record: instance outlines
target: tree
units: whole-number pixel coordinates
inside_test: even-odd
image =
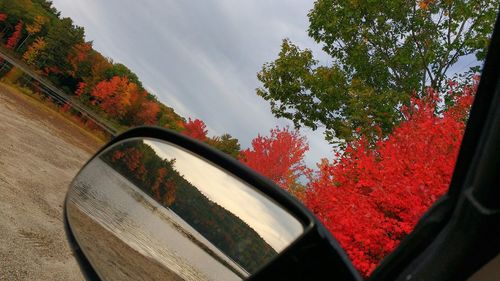
[[[132,120],[132,125],[155,125],[158,120],[158,114],[160,111],[160,106],[156,101],[152,101],[147,99],[147,93],[143,91],[143,92],[139,94],[140,100],[135,101],[136,104],[140,106],[138,112],[132,111],[131,113],[133,121]]]
[[[91,74],[91,62],[88,57],[91,55],[92,47],[92,42],[86,42],[74,45],[68,55],[67,60],[70,66],[67,72],[70,76],[74,78],[78,78],[89,77]]]
[[[161,198],[160,189],[160,185],[163,184],[163,183],[165,179],[165,175],[166,175],[168,171],[167,168],[163,167],[157,170],[157,174],[155,178],[154,184],[152,185],[151,189],[154,195],[154,197],[158,202]]]
[[[37,61],[37,67],[44,69],[57,69],[59,73],[65,73],[71,69],[71,65],[67,59],[68,55],[72,50],[73,46],[84,43],[84,29],[81,27],[75,26],[70,18],[64,18],[53,22],[53,23],[48,26],[48,32],[45,39],[47,46],[41,53]]]
[[[309,148],[305,137],[301,135],[297,130],[291,130],[287,127],[281,129],[277,128],[270,130],[270,136],[259,136],[252,140],[252,148],[242,151],[240,155],[240,161],[274,182],[282,188],[299,198],[302,198],[303,187],[299,182],[300,178],[308,175],[309,171],[304,162],[304,157]]]
[[[0,33],[7,47],[13,50],[38,73],[46,76],[56,85],[69,94],[73,93],[78,99],[86,105],[94,105],[103,112],[112,124],[118,124],[124,129],[129,126],[144,125],[155,125],[169,128],[178,131],[183,130],[185,119],[180,116],[171,108],[160,103],[156,97],[145,90],[139,78],[126,66],[112,61],[93,49],[93,43],[84,40],[84,29],[75,25],[70,18],[62,18],[60,13],[54,8],[50,0],[17,0],[15,1],[0,1]],[[230,138],[212,139],[216,145],[229,153],[236,155],[237,144]],[[7,74],[13,79],[20,75],[19,69],[14,69]],[[205,141],[209,141],[201,133],[197,135]],[[35,91],[39,90],[34,85]]]
[[[328,66],[318,65],[310,50],[302,50],[288,40],[284,40],[278,57],[275,61],[264,65],[257,77],[263,84],[256,93],[269,101],[274,115],[292,120],[296,127],[306,126],[314,129],[325,126],[327,139],[334,142],[335,138],[350,140],[360,136],[355,130],[360,127],[365,136],[373,138],[378,134],[373,128],[379,127],[384,135],[390,133],[394,125],[401,121],[402,115],[399,110],[402,104],[408,105],[414,91],[424,96],[424,87],[430,86],[442,94],[449,70],[462,56],[475,55],[478,62],[484,59],[498,8],[496,0],[461,0],[447,1],[427,0],[405,1],[354,1],[318,0],[309,14],[309,35],[323,47],[323,51],[332,58]]]
[[[127,78],[121,78],[116,76],[108,81],[102,81],[96,85],[91,94],[94,99],[94,104],[97,104],[108,116],[116,118],[120,120],[124,118],[127,113],[127,109],[131,104],[132,95],[136,94],[136,88],[135,84],[129,82]]]
[[[26,31],[27,31],[29,35],[33,35],[41,31],[41,30],[43,26],[47,21],[47,20],[44,16],[40,15],[36,15],[34,20],[32,24],[30,24],[26,25]]]
[[[201,120],[199,119],[192,120],[189,117],[188,122],[184,123],[184,130],[181,132],[186,135],[201,141],[206,141],[207,139],[207,135],[208,131],[207,131],[205,123]]]
[[[162,103],[159,103],[160,107],[160,111],[158,119],[158,126],[159,126],[171,129],[179,132],[183,130],[184,128],[184,123],[183,118],[176,113],[172,108],[167,106]]]
[[[23,23],[21,20],[16,24],[15,29],[15,30],[13,33],[9,38],[7,41],[6,48],[9,49],[14,49],[19,41],[22,34]]]
[[[325,160],[319,165],[319,171],[315,180],[310,183],[305,202],[331,232],[347,252],[357,269],[366,277],[373,271],[378,263],[397,246],[400,240],[409,234],[421,216],[448,188],[465,128],[465,123],[477,86],[477,78],[473,85],[460,88],[457,83],[451,82],[451,90],[446,94],[453,102],[446,111],[436,114],[437,105],[441,102],[437,92],[429,90],[424,98],[412,98],[409,107],[403,108],[404,121],[400,123],[388,137],[380,140],[372,147],[365,138],[350,143],[344,153],[331,163]]]
[[[77,87],[77,90],[75,92],[75,96],[80,97],[86,93],[87,91],[87,84],[84,82],[80,82]]]
[[[168,126],[169,128],[179,130],[181,131],[181,133],[194,138],[200,141],[204,142],[217,149],[237,159],[240,154],[240,145],[237,139],[228,134],[224,134],[221,136],[217,136],[209,138],[207,135],[208,132],[205,124],[202,120],[198,119],[192,120],[190,117],[187,122],[181,122],[181,126]]]
[[[211,138],[208,139],[207,142],[210,145],[235,158],[239,158],[241,148],[238,139],[234,138],[229,134],[223,134],[222,136],[218,136]]]
[[[142,89],[143,87],[141,82],[136,74],[131,71],[128,67],[120,63],[113,63],[111,67],[107,69],[105,73],[106,79],[110,79],[115,76],[124,77],[128,78],[128,80],[136,84]]]
[[[17,50],[21,49],[21,48],[28,39],[33,35],[40,32],[43,26],[47,21],[47,20],[44,16],[38,15],[36,16],[35,17],[34,22],[31,24],[27,24],[26,26],[26,30],[28,34],[16,49]]]
[[[156,100],[150,100],[148,94],[139,88],[135,83],[131,82],[125,77],[114,76],[112,79],[99,82],[90,93],[94,100],[92,102],[105,112],[110,118],[114,118],[122,124],[127,126],[148,125],[153,125],[157,123],[160,110],[160,106]],[[86,84],[83,82],[78,84],[78,88],[75,94],[81,97],[87,88]]]
[[[164,206],[170,206],[175,202],[176,198],[176,185],[171,181],[167,181],[164,185],[164,189],[167,191],[164,196],[163,199],[162,204],[163,202]]]
[[[98,52],[92,49],[87,56],[87,61],[91,66],[91,70],[89,76],[84,76],[80,78],[89,85],[94,86],[101,81],[106,79],[106,72],[112,65],[110,61]]]
[[[27,62],[29,65],[33,64],[40,52],[46,48],[46,44],[44,39],[42,37],[38,37],[28,48],[28,50],[24,53],[23,58],[23,60]]]

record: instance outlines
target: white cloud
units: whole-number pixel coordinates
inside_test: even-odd
[[[248,147],[251,141],[258,133],[265,134],[273,127],[291,124],[286,120],[278,120],[272,116],[269,104],[255,94],[255,89],[261,85],[255,76],[263,64],[276,58],[283,38],[287,37],[301,46],[310,48],[319,55],[321,62],[325,57],[321,54],[320,46],[307,36],[307,13],[313,5],[312,1],[293,0],[269,1],[265,0],[247,1],[218,0],[206,1],[106,0],[53,0],[55,7],[61,11],[63,16],[70,16],[77,24],[85,27],[88,40],[93,40],[95,48],[105,55],[125,64],[137,74],[144,84],[154,88],[159,100],[172,107],[183,116],[202,119],[207,125],[210,134],[228,133],[239,139],[243,147]],[[322,133],[305,131],[309,139],[311,150],[307,157],[307,163],[312,167],[322,157],[330,157],[330,147],[323,139]]]

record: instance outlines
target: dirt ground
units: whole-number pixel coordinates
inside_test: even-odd
[[[33,99],[4,84],[0,84],[0,280],[83,280],[80,272],[67,243],[63,225],[63,204],[68,185],[79,169],[103,143],[99,140],[63,117],[56,112]]]

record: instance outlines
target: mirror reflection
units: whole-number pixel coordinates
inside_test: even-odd
[[[73,182],[68,197],[67,210],[70,226],[80,246],[98,274],[105,280],[240,280],[246,278],[268,262],[303,233],[302,224],[285,210],[254,188],[217,166],[173,144],[153,139],[142,139],[136,138],[114,144],[88,163]]]

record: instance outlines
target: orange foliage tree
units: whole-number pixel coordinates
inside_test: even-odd
[[[147,99],[147,93],[140,89],[135,83],[131,82],[125,77],[115,76],[109,80],[102,81],[97,84],[91,92],[91,96],[94,98],[93,103],[103,110],[109,117],[116,118],[124,122],[128,125],[152,125],[156,124],[160,107],[156,101]],[[79,83],[76,94],[81,96],[85,91],[86,83]]]
[[[35,39],[35,40],[28,48],[26,52],[25,52],[23,56],[23,60],[27,62],[29,64],[33,64],[40,52],[44,50],[46,47],[46,43],[44,39],[40,37],[39,37]]]
[[[147,100],[143,102],[142,101],[140,110],[137,114],[137,122],[142,125],[142,124],[147,125],[152,125],[156,124],[158,114],[160,111],[160,107],[158,103],[154,101]]]
[[[141,91],[136,88],[136,91],[132,94],[131,99],[131,104],[128,109],[127,116],[125,121],[131,125],[155,125],[158,120],[158,114],[160,111],[160,107],[158,103],[154,100],[148,99],[148,95],[145,91]],[[129,83],[133,84],[132,82]]]
[[[96,85],[91,94],[94,99],[94,104],[96,104],[107,114],[111,117],[123,118],[125,116],[127,107],[132,103],[130,103],[132,91],[136,90],[136,86],[133,84],[129,84],[128,79],[115,76],[111,80],[107,81],[102,81]]]

